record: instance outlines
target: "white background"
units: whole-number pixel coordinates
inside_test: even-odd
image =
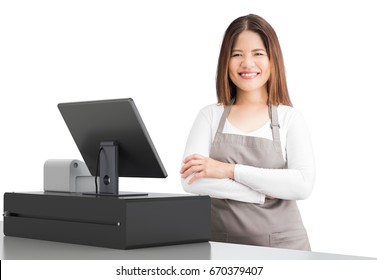
[[[166,179],[121,179],[121,190],[182,193],[179,170],[187,136],[198,110],[208,104],[215,103],[215,76],[218,54],[223,34],[230,22],[239,16],[251,13],[259,14],[272,24],[278,34],[284,55],[291,98],[295,107],[303,113],[311,131],[317,166],[317,177],[314,191],[310,199],[298,202],[314,251],[377,257],[376,187],[377,157],[376,88],[377,42],[375,35],[377,23],[373,1],[255,1],[251,0],[211,1],[170,1],[166,0],[122,1],[92,1],[75,0],[53,1],[8,1],[0,0],[0,145],[1,149],[0,164],[1,193],[43,190],[43,164],[47,158],[82,158],[56,106],[61,102],[133,97],[169,175]]]

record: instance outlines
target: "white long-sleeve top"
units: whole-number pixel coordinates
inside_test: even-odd
[[[184,190],[188,192],[203,195],[208,195],[215,198],[236,200],[246,202],[263,204],[265,200],[265,195],[286,200],[297,200],[306,199],[312,191],[315,177],[315,165],[310,134],[303,116],[295,109],[289,106],[279,105],[277,109],[280,127],[280,134],[283,156],[287,163],[287,169],[268,169],[239,164],[235,164],[234,179],[226,179],[204,178],[196,181],[189,186],[188,182],[193,175],[181,180]],[[224,109],[223,105],[213,104],[203,108],[197,116],[189,134],[184,154],[184,158],[194,153],[209,157],[210,148],[213,141]],[[272,140],[272,133],[269,120],[263,127],[249,133],[244,132],[238,129],[227,120],[222,133],[237,134],[264,138]]]

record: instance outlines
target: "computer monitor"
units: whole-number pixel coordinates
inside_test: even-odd
[[[65,122],[91,174],[95,176],[96,188],[92,194],[99,195],[121,196],[134,195],[147,195],[144,193],[125,193],[119,192],[119,188],[118,177],[139,177],[162,178],[167,177],[167,173],[154,146],[135,104],[131,98],[124,99],[102,100],[93,101],[62,103],[57,105]],[[97,187],[97,177],[99,174],[99,191]]]

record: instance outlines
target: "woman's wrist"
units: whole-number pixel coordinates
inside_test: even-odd
[[[234,172],[235,164],[229,163],[227,163],[227,175],[226,177],[230,179],[233,179],[234,181]]]

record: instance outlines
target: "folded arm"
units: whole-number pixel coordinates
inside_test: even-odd
[[[249,187],[230,178],[222,167],[219,173],[224,173],[224,178],[213,178],[214,175],[206,175],[193,179],[194,176],[198,176],[200,172],[193,167],[182,179],[182,186],[186,192],[204,195],[208,195],[215,198],[226,199],[230,199],[252,203],[264,203],[265,195],[256,191]],[[211,145],[216,126],[212,126],[212,118],[202,111],[198,115],[193,125],[188,138],[184,155],[184,159],[191,155],[199,155],[208,158]],[[186,165],[184,162],[182,166]]]

